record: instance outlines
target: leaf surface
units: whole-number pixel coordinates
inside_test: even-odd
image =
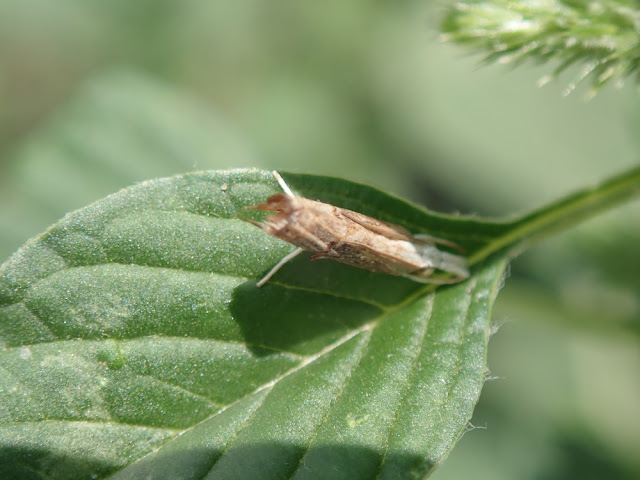
[[[465,430],[483,384],[491,308],[507,263],[504,255],[494,255],[473,266],[470,280],[438,290],[406,279],[368,272],[328,261],[312,262],[306,254],[289,263],[259,290],[254,283],[293,247],[268,235],[243,220],[258,214],[243,207],[260,203],[279,188],[269,171],[235,170],[191,174],[138,184],[71,214],[17,252],[0,269],[0,478],[264,478],[422,478],[440,463]],[[296,193],[461,243],[470,255],[483,249],[510,225],[436,216],[374,189],[337,179],[299,175],[284,175]]]

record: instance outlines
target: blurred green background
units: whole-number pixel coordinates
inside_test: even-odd
[[[134,182],[199,169],[254,167],[333,175],[373,184],[436,210],[502,218],[522,213],[637,163],[640,149],[640,100],[634,86],[605,90],[588,103],[583,100],[584,88],[563,99],[561,92],[577,71],[572,71],[541,90],[535,83],[553,66],[480,67],[480,57],[439,41],[438,22],[448,3],[406,0],[397,2],[260,0],[137,0],[5,0],[0,3],[0,261],[61,216]],[[640,478],[640,208],[630,204],[535,247],[516,260],[496,305],[495,322],[503,326],[490,344],[489,365],[496,380],[487,383],[472,423],[483,430],[469,431],[433,479],[517,479]]]

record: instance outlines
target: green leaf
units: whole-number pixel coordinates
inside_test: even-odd
[[[241,220],[256,212],[245,211],[279,189],[270,172],[240,170],[192,174],[139,184],[71,214],[15,254],[0,268],[0,478],[180,478],[372,478],[422,477],[440,463],[467,426],[483,382],[491,306],[503,274],[505,258],[496,258],[478,265],[470,281],[434,291],[432,287],[331,262],[310,262],[306,255],[286,266],[260,290],[254,282],[293,247]],[[336,179],[286,175],[294,191],[408,227],[461,241],[468,249],[487,243],[483,236],[464,236],[480,222],[435,216],[371,188]]]
[[[350,478],[423,478],[441,463],[466,428],[484,380],[491,309],[509,256],[529,243],[640,193],[640,169],[634,169],[516,220],[501,223],[434,215],[372,188],[337,179],[300,175],[284,176],[296,193],[455,241],[467,250],[473,274],[464,283],[438,288],[329,262],[311,262],[307,254],[288,264],[260,290],[254,283],[292,248],[242,220],[259,213],[246,210],[280,189],[270,172],[251,170],[204,172],[141,183],[69,215],[13,255],[0,269],[0,478]]]

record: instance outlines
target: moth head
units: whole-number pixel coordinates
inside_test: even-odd
[[[282,193],[278,193],[270,197],[264,202],[258,205],[245,207],[248,209],[252,209],[270,211],[275,211],[288,213],[293,210],[292,205],[292,198],[287,195]]]
[[[296,197],[292,197],[283,193],[278,193],[270,197],[264,202],[258,205],[245,207],[251,209],[269,211],[274,211],[279,213],[269,215],[263,222],[248,221],[272,235],[277,235],[277,233],[288,225],[295,210],[295,204]]]

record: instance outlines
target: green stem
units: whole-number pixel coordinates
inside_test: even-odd
[[[482,260],[498,250],[508,249],[513,251],[523,249],[530,244],[557,232],[562,231],[595,215],[600,212],[627,201],[640,194],[640,165],[611,178],[591,188],[584,189],[540,209],[534,211],[509,223],[504,235],[498,237],[483,248],[474,253],[469,259],[469,264],[474,264]]]

